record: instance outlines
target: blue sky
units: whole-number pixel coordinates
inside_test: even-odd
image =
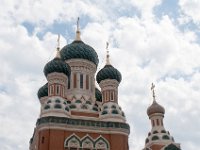
[[[158,102],[165,107],[166,112],[164,120],[166,130],[169,130],[176,142],[181,143],[182,149],[193,150],[197,150],[200,146],[198,139],[200,139],[200,120],[198,119],[200,115],[200,104],[199,100],[200,94],[200,34],[199,30],[200,18],[199,12],[200,6],[200,1],[194,0],[132,0],[128,1],[124,0],[103,0],[99,1],[95,0],[49,0],[1,0],[0,5],[0,60],[1,68],[0,72],[1,76],[0,81],[0,122],[1,126],[0,131],[0,144],[2,149],[7,150],[12,150],[13,148],[17,150],[27,150],[29,145],[29,140],[32,135],[34,127],[40,111],[40,104],[36,95],[39,88],[47,82],[43,74],[43,67],[48,61],[54,57],[55,53],[57,34],[61,34],[61,47],[73,41],[75,34],[76,23],[77,17],[80,17],[81,38],[86,43],[90,45],[97,51],[100,61],[98,70],[105,65],[106,42],[109,41],[110,45],[111,62],[122,74],[123,79],[119,87],[119,103],[126,114],[127,120],[131,127],[131,133],[129,139],[130,150],[141,150],[144,146],[144,142],[150,127],[150,123],[146,114],[146,110],[152,101],[150,86],[153,81],[156,85],[156,96]]]

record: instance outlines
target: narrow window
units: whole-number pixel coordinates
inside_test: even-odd
[[[155,120],[157,121],[157,125],[159,126],[159,119]]]
[[[153,128],[155,125],[155,123],[153,119],[152,122]]]
[[[74,74],[73,82],[74,84],[74,88],[77,88],[77,76],[78,75]]]
[[[56,94],[59,95],[60,87],[59,85],[56,85]]]
[[[69,76],[68,83],[68,89],[70,89],[70,78]]]
[[[114,92],[112,91],[110,92],[111,96],[111,101],[114,101]]]
[[[93,78],[91,76],[90,83],[91,92],[93,92]]]
[[[41,142],[43,145],[45,138],[45,137],[43,135]]]
[[[102,94],[103,96],[102,100],[103,99],[104,102],[105,100],[105,92],[103,90]]]
[[[89,89],[89,75],[86,75],[86,89]]]
[[[50,95],[53,95],[53,85],[51,85],[50,88]]]
[[[63,91],[62,95],[64,98],[65,92],[65,88],[63,86]]]
[[[109,101],[109,91],[106,91],[106,101]]]
[[[161,124],[163,127],[163,120],[161,120]]]
[[[80,74],[80,88],[84,89],[83,88],[83,74]]]

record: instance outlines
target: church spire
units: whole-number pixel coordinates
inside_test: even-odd
[[[60,53],[60,34],[58,34],[57,43],[57,48],[56,52],[57,50],[56,57],[57,58],[61,58]]]
[[[81,41],[80,35],[81,35],[80,29],[79,20],[80,20],[78,16],[77,22],[77,26],[76,35],[75,41]]]
[[[106,42],[106,49],[107,53],[106,58],[106,65],[110,65],[110,58],[109,51],[108,46],[109,48],[109,44],[110,43]]]

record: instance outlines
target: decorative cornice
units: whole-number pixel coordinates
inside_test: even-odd
[[[36,125],[38,126],[48,124],[48,125],[53,123],[54,124],[62,125],[62,124],[71,126],[80,128],[80,126],[86,127],[97,128],[95,129],[105,128],[109,130],[112,129],[124,130],[128,135],[130,132],[130,126],[128,124],[120,122],[116,122],[102,121],[94,121],[90,120],[76,119],[67,118],[63,117],[58,117],[50,116],[48,117],[43,117],[38,119]]]

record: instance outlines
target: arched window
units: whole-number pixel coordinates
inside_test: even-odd
[[[63,107],[59,104],[55,104],[54,108],[57,109],[61,109]]]
[[[120,113],[116,110],[112,110],[112,114],[118,114]]]
[[[107,140],[102,137],[99,137],[95,142],[95,149],[98,150],[103,150],[101,149],[105,150],[109,150],[109,144]]]
[[[70,107],[70,109],[75,109],[76,107],[76,105],[72,104],[68,107]]]
[[[162,138],[162,139],[169,140],[170,139],[168,135],[164,135]]]
[[[157,140],[160,138],[157,136],[153,136],[152,139],[152,141]]]
[[[93,139],[88,136],[84,138],[83,138],[81,142],[81,144],[82,150],[90,150],[94,149],[94,143]]]
[[[84,109],[88,109],[86,105],[82,105],[81,108]]]
[[[75,135],[72,135],[72,136],[65,140],[64,147],[70,150],[77,150],[81,147],[81,143],[79,138]]]
[[[116,106],[114,105],[111,106],[112,109],[116,109]]]
[[[87,104],[91,105],[91,102],[90,101],[86,101],[86,105]]]
[[[159,132],[156,130],[152,132],[154,133],[152,134],[155,134]]]
[[[49,105],[45,105],[44,109],[46,110],[51,108],[50,107]]]
[[[58,99],[55,100],[56,103],[60,103],[60,100]]]
[[[102,113],[102,115],[108,114],[108,112],[104,110]]]
[[[164,130],[162,130],[161,133],[166,133],[166,131]]]
[[[98,111],[98,109],[95,105],[93,108],[94,111]]]
[[[64,110],[69,111],[69,108],[67,107],[64,108],[66,109]]]
[[[82,103],[82,101],[80,100],[76,100],[75,103]]]

